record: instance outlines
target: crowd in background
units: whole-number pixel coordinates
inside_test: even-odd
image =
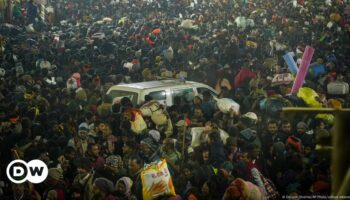
[[[316,74],[309,71],[303,87],[309,87],[318,94],[316,101],[324,107],[349,107],[350,95],[330,95],[327,91],[327,84],[335,81],[350,82],[350,23],[349,19],[350,5],[346,0],[325,1],[321,0],[281,0],[181,1],[142,1],[130,0],[116,1],[102,0],[88,1],[74,0],[70,1],[56,0],[48,1],[46,7],[31,1],[14,1],[12,24],[2,23],[0,29],[0,122],[0,162],[1,199],[110,199],[142,199],[142,188],[141,173],[145,164],[166,159],[171,173],[177,196],[163,196],[158,199],[280,199],[282,195],[289,195],[296,199],[301,195],[330,195],[330,153],[318,153],[315,146],[330,143],[334,119],[300,114],[286,115],[273,108],[281,106],[308,106],[304,100],[294,95],[289,95],[293,82],[273,84],[274,75],[290,72],[282,57],[286,52],[293,52],[295,62],[300,63],[305,46],[309,45],[315,48],[312,65],[322,65],[324,70]],[[173,106],[166,108],[172,127],[170,134],[146,117],[147,129],[140,134],[133,133],[126,111],[140,108],[125,97],[117,104],[106,93],[109,87],[116,84],[156,80],[162,78],[178,78],[205,83],[215,88],[221,98],[230,98],[240,104],[240,112],[221,113],[210,93],[205,92],[190,99],[178,99]],[[16,157],[28,161],[39,158],[49,166],[48,180],[40,184],[13,184],[7,180],[5,171],[8,163]],[[192,127],[204,127],[199,146],[191,147]],[[229,135],[224,142],[220,135],[222,129]],[[148,96],[145,103],[153,99]],[[75,79],[75,85],[68,81]]]

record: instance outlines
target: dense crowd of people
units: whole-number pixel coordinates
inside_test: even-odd
[[[282,0],[274,1],[252,0],[210,1],[160,1],[112,0],[80,1],[50,0],[46,7],[31,0],[27,1],[14,1],[12,24],[2,23],[0,29],[0,118],[1,122],[0,135],[0,181],[0,199],[95,199],[100,200],[143,199],[144,186],[141,175],[145,165],[166,159],[177,196],[162,195],[156,199],[279,199],[286,195],[297,199],[301,195],[331,195],[330,153],[316,151],[316,146],[330,144],[334,119],[330,116],[296,114],[288,115],[278,111],[284,106],[312,106],[305,95],[289,95],[294,80],[275,82],[275,74],[291,73],[282,58],[289,51],[299,65],[305,46],[309,45],[315,48],[315,53],[303,86],[312,89],[315,99],[311,100],[321,107],[349,107],[350,99],[348,91],[339,95],[330,94],[327,85],[336,81],[347,85],[350,80],[350,17],[350,3],[346,0],[325,1],[317,0]],[[134,133],[131,128],[130,110],[134,111],[153,99],[148,95],[143,105],[133,105],[129,98],[124,98],[117,102],[105,93],[114,84],[156,80],[163,78],[178,78],[205,83],[215,88],[221,98],[231,98],[240,105],[240,111],[222,112],[208,91],[190,98],[179,97],[171,107],[165,108],[170,122],[167,127],[157,126],[149,117],[143,116],[148,128],[141,133]],[[29,160],[40,159],[47,164],[49,171],[47,179],[41,184],[24,183],[15,185],[6,179],[6,165],[15,159]],[[197,145],[192,145],[194,127],[204,127]],[[316,72],[316,66],[322,69]],[[227,136],[223,140],[223,131]]]

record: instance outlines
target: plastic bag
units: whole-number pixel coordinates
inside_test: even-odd
[[[152,101],[151,101],[147,103],[142,106],[141,106],[140,110],[143,116],[148,116],[148,117],[152,116],[153,113],[158,111],[162,109],[161,108],[159,102],[158,102],[154,100]]]
[[[190,146],[194,148],[200,146],[201,142],[207,138],[202,138],[202,132],[204,131],[205,127],[194,127],[192,128],[191,128],[190,132],[192,140],[191,139],[191,144]],[[223,144],[226,144],[226,140],[229,136],[227,132],[221,129],[219,129],[220,135],[221,141],[222,139]]]
[[[247,21],[245,17],[237,17],[235,20],[235,22],[238,28],[240,28],[245,29],[247,26]]]
[[[333,95],[345,95],[349,93],[349,84],[345,82],[338,81],[334,81],[327,84],[327,93]]]
[[[36,31],[35,30],[33,26],[33,24],[29,24],[29,25],[25,27],[25,28],[28,33],[32,33]]]
[[[251,48],[255,49],[259,46],[258,45],[256,42],[250,41],[246,41],[246,46]]]
[[[297,94],[298,97],[304,100],[304,101],[308,106],[313,107],[322,107],[321,103],[316,100],[316,98],[319,98],[319,96],[315,91],[310,88],[306,87],[302,87],[304,88],[300,88]]]
[[[279,61],[275,58],[266,58],[263,63],[263,67],[268,70],[272,69],[278,62]]]
[[[158,102],[153,100],[153,101],[150,102],[144,105],[140,108],[140,110],[143,116],[147,116],[152,118],[150,119],[157,125],[163,125],[167,124],[168,119],[168,115],[166,111],[164,109],[162,105]]]
[[[126,62],[128,63],[124,63],[123,67],[129,70],[130,72],[132,70],[133,66],[134,65],[130,62]]]
[[[297,74],[299,69],[298,69],[297,65],[294,60],[292,55],[290,54],[292,53],[286,53],[283,57],[283,58],[287,64],[288,66],[288,68],[292,74]]]
[[[166,160],[163,160],[157,163],[153,163],[145,168],[141,173],[142,188],[143,198],[144,199],[146,200],[155,199],[160,196],[167,195],[174,196],[176,195],[175,190],[175,188],[173,184],[172,178],[169,171]]]
[[[119,19],[118,24],[120,25],[124,25],[127,19],[127,17],[123,17]]]
[[[187,29],[191,29],[193,26],[192,20],[186,19],[187,20],[183,20],[181,23],[180,27]]]
[[[139,134],[148,127],[147,126],[147,125],[144,120],[141,114],[137,112],[132,112],[132,113],[134,116],[134,120],[129,122],[131,123],[131,130],[136,133]]]
[[[218,99],[217,101],[217,105],[220,111],[224,113],[228,113],[229,112],[231,108],[235,111],[233,112],[239,113],[240,105],[238,103],[231,99],[227,98],[221,98],[223,99]]]
[[[334,115],[330,114],[318,114],[314,117],[317,119],[321,119],[325,121],[328,125],[332,125],[334,122]]]
[[[174,57],[174,53],[172,47],[169,47],[169,48],[163,51],[164,58],[170,62],[171,62]]]
[[[157,125],[163,125],[167,124],[168,119],[166,114],[164,113],[155,113],[151,116],[151,120]]]
[[[316,64],[318,63],[314,64],[311,64],[310,68],[312,73],[313,77],[318,77],[318,76],[326,74],[326,70],[324,65],[320,64]]]

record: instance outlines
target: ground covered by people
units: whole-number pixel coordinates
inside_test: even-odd
[[[150,164],[167,162],[167,171],[171,179],[165,187],[168,192],[157,195],[156,199],[280,199],[282,195],[298,196],[331,195],[330,153],[316,152],[316,146],[329,143],[333,132],[334,116],[296,114],[290,117],[278,111],[284,106],[295,106],[348,108],[350,103],[349,86],[350,77],[349,62],[350,4],[347,0],[329,1],[272,1],[254,0],[174,2],[166,1],[50,1],[44,17],[39,15],[43,10],[37,1],[16,2],[13,24],[0,24],[0,122],[0,137],[1,177],[0,199],[128,199],[143,199],[145,195],[145,170]],[[216,89],[220,98],[233,99],[239,106],[239,111],[232,109],[223,111],[209,93],[205,91],[194,97],[175,97],[173,107],[163,108],[168,120],[166,124],[158,124],[155,118],[141,115],[140,107],[153,100],[149,95],[141,105],[135,105],[126,97],[118,101],[105,94],[109,87],[115,84],[155,80],[161,78],[177,78],[205,83]],[[46,182],[34,185],[30,183],[14,184],[6,180],[6,165],[16,157],[27,161],[39,159],[45,162],[50,170]],[[300,92],[290,96],[295,74],[284,61],[283,56],[287,53],[300,65],[306,45],[314,47],[315,53]],[[140,115],[148,128],[136,132],[135,123],[139,123]],[[167,173],[156,174],[165,177]]]

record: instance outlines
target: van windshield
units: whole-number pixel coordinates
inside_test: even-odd
[[[138,96],[138,94],[134,92],[126,91],[116,90],[112,90],[111,92],[110,90],[109,96],[111,96],[113,100],[113,105],[116,102],[121,101],[119,100],[123,98],[124,97],[128,97],[131,101],[134,106],[135,106],[139,103],[137,102]]]

